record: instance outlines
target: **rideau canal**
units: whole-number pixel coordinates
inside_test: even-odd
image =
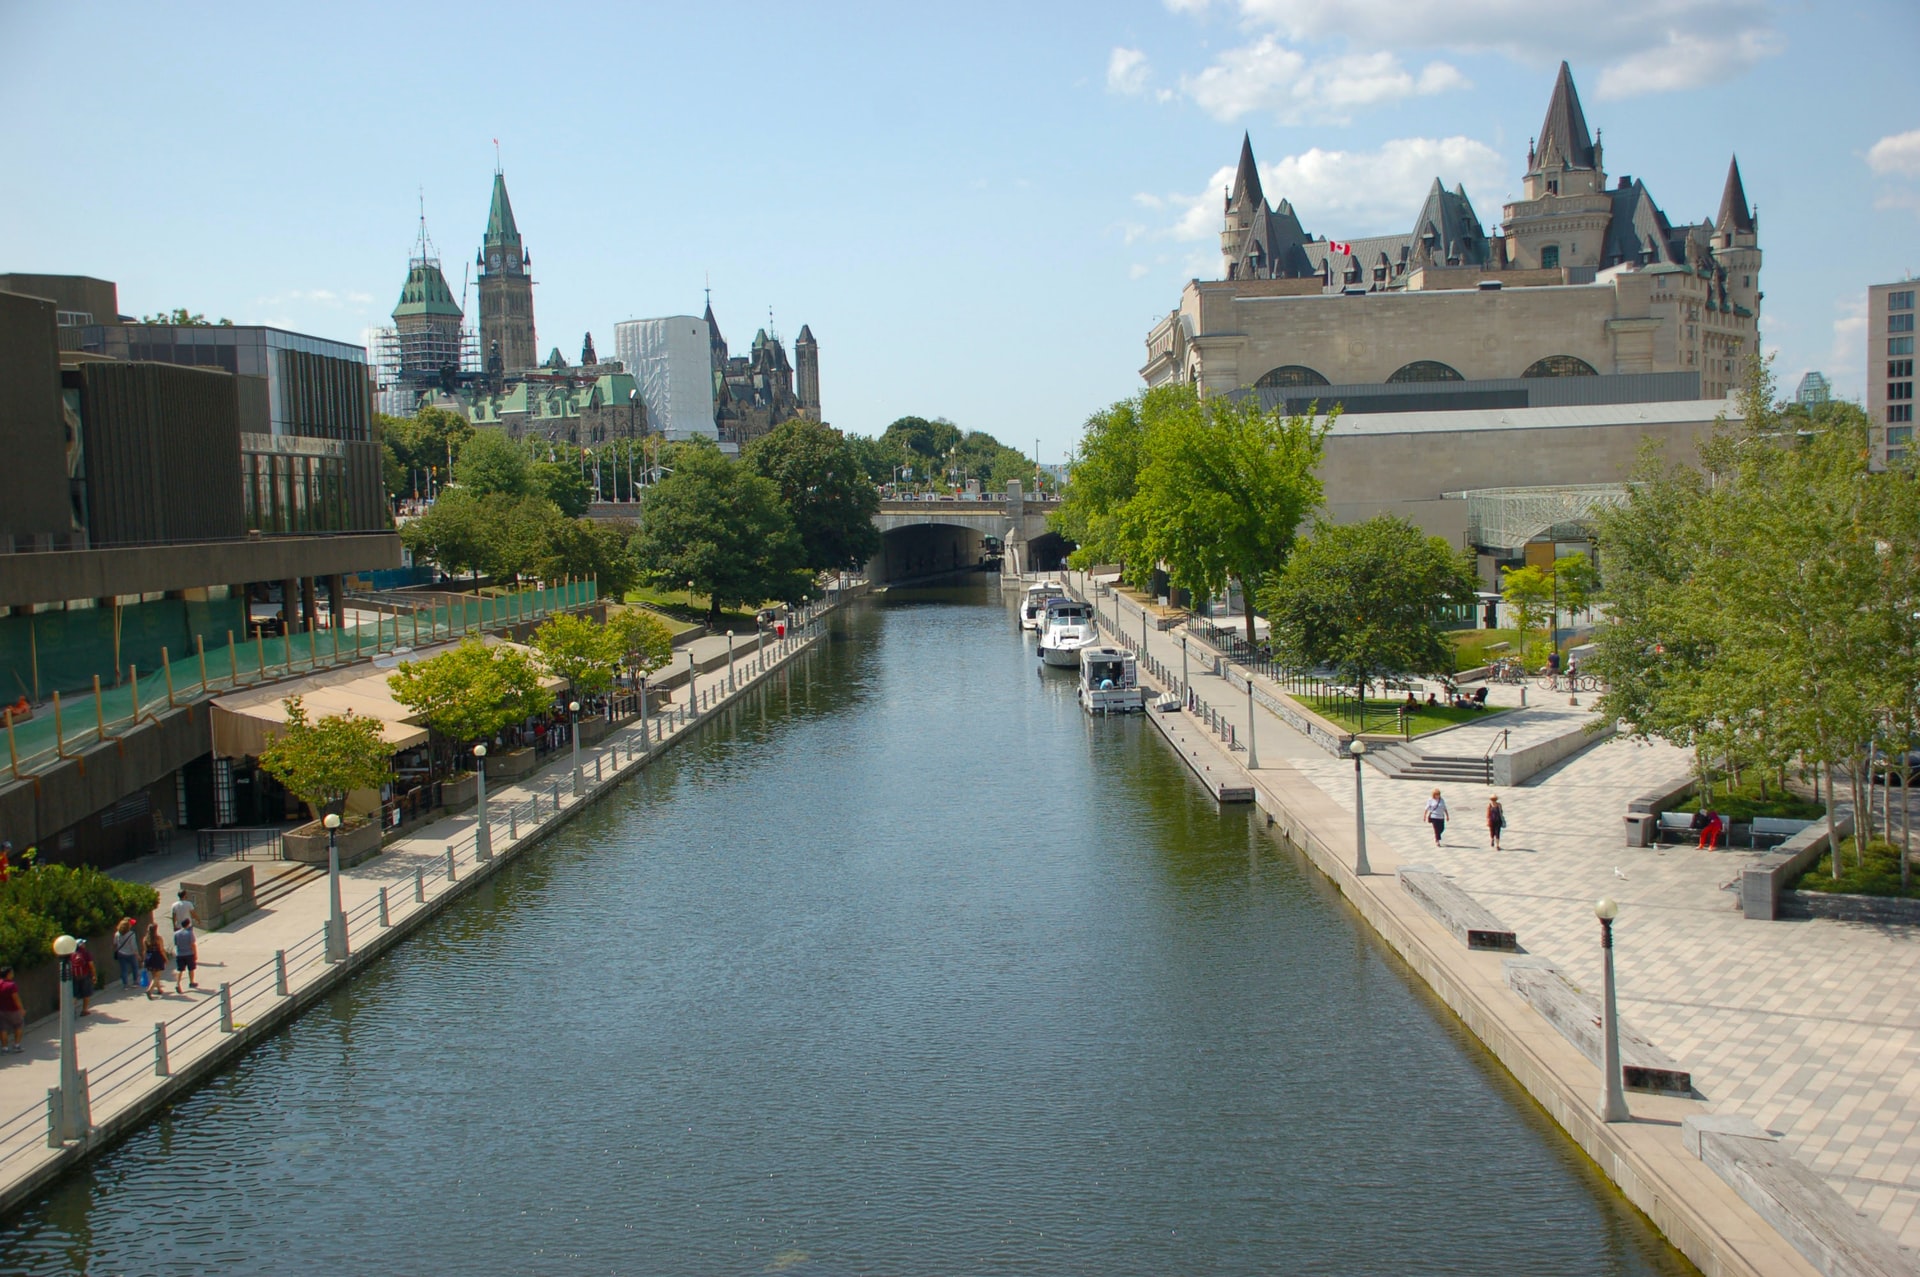
[[[0,1271],[28,1273],[327,1272],[752,1274],[1679,1273],[1691,1271],[1301,859],[1269,837],[1251,808],[1218,810],[1144,721],[1087,719],[1064,672],[1043,677],[997,588],[893,593],[833,618],[834,639],[442,916],[357,981],[5,1225]]]

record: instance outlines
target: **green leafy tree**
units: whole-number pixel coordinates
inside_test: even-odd
[[[1554,595],[1553,569],[1529,565],[1508,570],[1502,578],[1502,597],[1509,609],[1517,629],[1528,635],[1544,628],[1552,611]]]
[[[542,566],[551,560],[556,545],[566,534],[567,521],[552,502],[541,496],[493,492],[478,501],[484,540],[482,564],[485,571],[498,580],[514,580],[541,575]]]
[[[860,470],[870,482],[877,485],[892,481],[895,467],[904,463],[904,456],[894,441],[849,433],[847,437],[848,448]]]
[[[601,598],[619,599],[637,583],[639,565],[633,546],[639,530],[632,521],[612,520],[563,519],[548,532],[544,553],[537,559],[536,570],[546,580],[593,578]]]
[[[1139,585],[1151,568],[1141,510],[1133,504],[1146,456],[1146,416],[1149,403],[1157,413],[1163,400],[1175,402],[1179,391],[1168,387],[1118,402],[1088,417],[1078,457],[1071,467],[1072,482],[1060,508],[1049,517],[1051,525],[1077,546],[1068,562],[1081,570],[1097,564],[1114,563],[1130,568],[1129,578]]]
[[[432,561],[449,573],[476,572],[487,569],[494,532],[486,503],[464,489],[454,488],[446,491],[421,515],[403,522],[400,531],[402,541],[418,562]]]
[[[888,426],[881,436],[881,442],[890,444],[901,454],[904,461],[914,466],[918,477],[924,479],[942,474],[947,456],[962,439],[962,431],[951,422],[938,418],[930,420],[914,416],[898,418]]]
[[[529,472],[529,490],[548,499],[569,519],[578,519],[586,514],[591,500],[591,487],[578,465],[563,461],[538,461],[531,464]]]
[[[621,636],[610,627],[579,616],[564,613],[553,616],[536,628],[531,637],[531,644],[547,672],[566,680],[574,694],[589,696],[602,694],[612,686],[615,669],[623,655],[620,644]]]
[[[216,326],[229,327],[233,326],[233,320],[224,317],[217,320],[208,320],[204,314],[189,311],[185,308],[176,308],[171,311],[165,311],[143,317],[141,322],[146,324],[182,326]]]
[[[1396,516],[1382,515],[1358,524],[1338,525],[1322,522],[1298,545],[1263,599],[1278,655],[1295,669],[1331,666],[1346,680],[1359,687],[1390,673],[1438,674],[1452,671],[1454,650],[1440,622],[1445,608],[1473,601],[1477,584],[1471,565],[1441,537],[1426,536],[1416,526]]]
[[[468,638],[458,646],[424,660],[403,662],[387,679],[394,699],[414,711],[445,746],[462,746],[487,739],[546,708],[551,701],[540,685],[538,672],[525,652],[513,648],[487,644],[478,638]]]
[[[816,572],[860,568],[878,553],[882,537],[872,521],[879,508],[879,494],[863,472],[853,448],[838,430],[807,417],[789,420],[749,444],[742,459],[748,469],[775,484],[792,517],[800,541],[802,563]]]
[[[310,720],[300,696],[285,700],[286,726],[260,755],[260,766],[309,807],[317,818],[325,806],[343,800],[354,789],[377,789],[389,776],[393,750],[384,739],[381,721],[349,714]]]
[[[531,461],[526,450],[502,431],[489,429],[476,432],[459,451],[455,472],[459,484],[477,497],[498,494],[517,497],[531,494],[536,491]]]
[[[662,619],[646,609],[638,607],[622,607],[610,611],[608,624],[624,662],[644,674],[666,666],[673,658],[673,633]]]
[[[718,625],[722,610],[729,605],[756,605],[768,599],[800,599],[812,592],[800,541],[775,483],[726,458],[711,443],[681,444],[673,450],[673,471],[651,489],[643,506],[643,525],[636,549],[645,576],[657,584],[689,587],[710,597],[709,624]]]
[[[412,418],[376,415],[375,426],[381,440],[390,491],[396,495],[410,494],[426,495],[436,473],[443,484],[449,479],[452,462],[475,432],[470,422],[458,413],[432,406],[421,407]]]

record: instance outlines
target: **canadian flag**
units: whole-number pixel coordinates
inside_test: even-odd
[[[1347,242],[1329,241],[1329,249],[1331,253],[1346,256],[1352,256],[1351,244]]]

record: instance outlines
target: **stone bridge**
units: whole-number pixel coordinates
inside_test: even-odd
[[[1049,527],[1048,516],[1059,507],[1058,499],[1024,495],[1018,482],[1013,482],[1006,494],[979,499],[949,498],[884,500],[873,520],[883,537],[881,551],[868,565],[867,578],[875,584],[973,568],[989,557],[987,543],[990,537],[1001,547],[1002,571],[1013,574],[1059,567],[1073,546]],[[594,503],[587,513],[594,519],[636,519],[639,506],[623,503]]]

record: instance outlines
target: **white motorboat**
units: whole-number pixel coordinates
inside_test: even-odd
[[[1144,692],[1139,683],[1136,658],[1131,652],[1118,646],[1088,645],[1078,649],[1080,668],[1079,701],[1089,714],[1127,713],[1145,710]]]
[[[1044,621],[1046,603],[1050,598],[1064,597],[1066,592],[1063,586],[1055,581],[1042,581],[1029,586],[1019,611],[1019,627],[1025,631],[1039,631]]]
[[[1091,607],[1077,600],[1062,597],[1047,600],[1038,644],[1040,657],[1047,665],[1066,668],[1078,667],[1080,649],[1098,642],[1098,631]]]

